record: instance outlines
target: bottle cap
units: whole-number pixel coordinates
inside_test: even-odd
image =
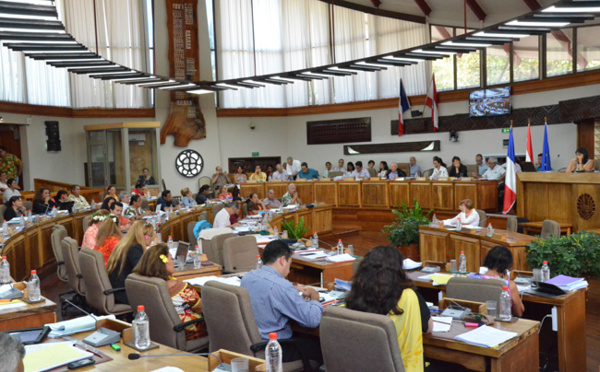
[[[37,274],[37,271],[36,270],[32,270],[31,273],[32,274]]]
[[[461,251],[461,254],[464,254],[464,251]]]
[[[173,238],[170,236],[169,234],[169,238]]]
[[[343,240],[339,239],[338,242],[341,242]]]
[[[137,308],[138,311],[145,311],[145,306],[143,305],[139,305]]]
[[[275,332],[271,332],[269,335],[269,339],[272,340],[276,340],[277,338],[277,333]]]
[[[7,259],[7,256],[2,256],[2,259],[5,260]]]
[[[508,286],[503,286],[502,289],[506,291],[508,290]]]
[[[547,262],[548,261],[543,261],[543,265],[544,263],[546,266]]]
[[[260,258],[260,254],[256,256],[258,257],[256,258]]]
[[[316,230],[314,233],[315,234],[317,234]]]

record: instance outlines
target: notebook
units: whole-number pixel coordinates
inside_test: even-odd
[[[94,357],[92,353],[80,349],[73,346],[71,342],[63,342],[59,343],[32,345],[25,346],[26,354],[23,360],[25,372],[38,372],[50,370],[78,360]]]
[[[462,334],[455,337],[456,340],[475,345],[490,348],[498,345],[518,336],[519,333],[504,331],[484,325],[476,329]]]

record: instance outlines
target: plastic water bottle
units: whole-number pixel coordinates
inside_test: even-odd
[[[27,218],[28,222],[31,222],[32,213],[31,210],[28,210],[27,213]]]
[[[168,238],[167,245],[169,249],[173,249],[174,247],[174,242],[172,238],[172,236],[169,236]]]
[[[459,271],[462,272],[467,272],[467,266],[466,257],[464,253],[464,251],[461,251],[459,258]]]
[[[136,348],[140,349],[144,349],[148,348],[151,344],[150,336],[149,319],[145,312],[145,308],[142,304],[138,306],[138,311],[135,318],[132,323],[132,327],[134,332],[135,342]]]
[[[337,253],[338,255],[342,255],[344,252],[344,247],[341,239],[338,240],[337,249]]]
[[[279,240],[279,232],[277,227],[276,225],[273,229],[274,238],[277,240],[278,238]]]
[[[25,219],[23,215],[21,215],[19,221],[19,226],[20,228],[24,228],[25,226]]]
[[[439,224],[439,221],[435,213],[434,212],[432,220],[432,224]]]
[[[493,235],[494,231],[494,230],[491,223],[489,223],[487,229],[487,236],[490,237]]]
[[[58,209],[55,207],[54,206],[51,212],[51,216],[52,218],[56,218],[57,217]]]
[[[97,206],[95,200],[92,199],[90,206],[91,210],[93,210],[97,208]]]
[[[260,255],[257,255],[257,260],[256,269],[259,270],[263,267],[263,262]]]
[[[2,227],[2,235],[6,237],[10,235],[9,234],[8,225],[6,220],[4,220]]]
[[[8,261],[6,256],[3,256],[0,265],[0,284],[7,284],[11,282],[10,267],[10,265]]]
[[[547,281],[550,279],[550,270],[547,261],[543,261],[543,264],[541,269],[542,275],[542,281],[546,282]]]
[[[512,317],[511,302],[511,298],[509,293],[508,292],[508,286],[503,286],[503,290],[500,296],[499,307],[500,307],[499,318],[501,320],[510,321]]]
[[[39,301],[41,300],[40,285],[40,280],[38,276],[36,270],[32,270],[31,273],[29,280],[27,283],[28,295],[29,300],[33,302]]]
[[[273,332],[268,335],[270,340],[267,345],[265,354],[266,362],[266,372],[283,372],[282,363],[282,350],[280,345],[277,340],[277,332]]]
[[[318,249],[319,247],[319,238],[317,232],[314,232],[313,236],[312,237],[312,245],[316,248]]]

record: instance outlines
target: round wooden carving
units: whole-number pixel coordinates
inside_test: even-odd
[[[594,216],[596,207],[595,202],[592,196],[586,193],[580,195],[577,201],[577,209],[579,216],[585,220],[589,220]]]
[[[176,168],[179,173],[184,176],[190,178],[196,176],[202,172],[203,166],[203,159],[201,155],[197,152],[193,150],[183,150],[177,157],[176,160]]]

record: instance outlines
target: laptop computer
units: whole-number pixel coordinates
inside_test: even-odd
[[[535,165],[531,162],[523,162],[520,164],[523,172],[537,172]]]

